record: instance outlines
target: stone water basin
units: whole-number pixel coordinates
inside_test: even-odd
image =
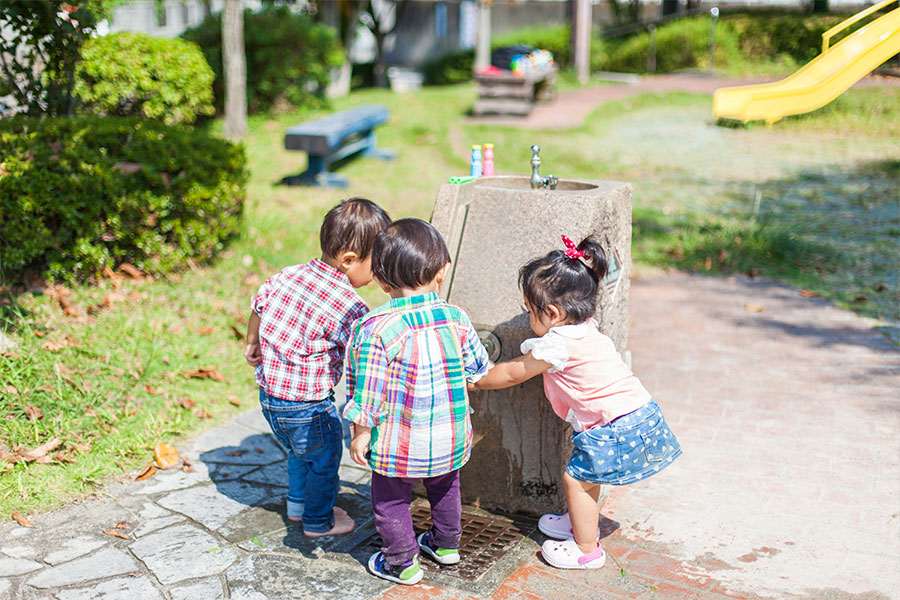
[[[590,233],[600,241],[614,266],[602,288],[595,317],[602,331],[611,337],[621,353],[627,344],[629,275],[630,269],[632,186],[624,182],[572,179],[560,179],[556,190],[531,189],[528,175],[480,178],[463,184],[444,184],[439,189],[431,221],[447,241],[453,265],[441,291],[445,299],[466,311],[495,360],[506,360],[518,355],[521,342],[532,335],[517,281],[519,267],[552,249],[563,249],[561,233],[577,242]],[[561,509],[565,503],[560,477],[571,450],[569,427],[552,412],[544,395],[540,377],[506,390],[476,392],[471,395],[476,442],[469,464],[461,470],[464,502],[513,513],[536,515]]]

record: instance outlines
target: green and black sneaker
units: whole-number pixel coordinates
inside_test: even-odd
[[[379,551],[371,555],[368,564],[369,571],[374,575],[379,577],[400,584],[407,585],[413,585],[419,582],[423,578],[424,574],[418,562],[418,557],[414,557],[411,564],[403,566],[392,566],[387,563],[382,552]]]
[[[419,547],[436,561],[441,564],[446,565],[456,564],[460,562],[460,557],[459,550],[455,548],[442,548],[432,545],[429,532],[424,532],[417,537]]]

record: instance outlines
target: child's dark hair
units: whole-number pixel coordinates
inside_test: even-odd
[[[443,266],[450,262],[450,255],[444,240],[435,228],[426,221],[413,218],[404,218],[396,221],[377,235],[373,248],[372,270],[375,277],[381,282],[393,288],[416,289],[431,282]]]
[[[591,318],[596,311],[599,282],[607,272],[608,264],[605,254],[599,243],[593,237],[587,237],[577,245],[577,250],[584,252],[584,258],[569,258],[563,250],[554,250],[542,257],[532,260],[521,268],[519,274],[519,283],[524,296],[532,311],[539,315],[547,312],[549,305],[554,304],[560,308],[570,322],[579,323]]]
[[[323,254],[332,258],[338,258],[342,252],[354,252],[361,261],[367,258],[372,250],[376,235],[390,224],[391,220],[386,211],[372,201],[362,198],[350,198],[333,207],[325,216],[320,231],[320,247]]]

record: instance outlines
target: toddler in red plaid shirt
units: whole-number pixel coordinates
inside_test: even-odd
[[[355,524],[345,511],[336,506],[339,483],[338,469],[342,452],[342,429],[340,417],[334,405],[333,388],[341,378],[345,349],[353,322],[367,313],[369,309],[354,289],[372,282],[371,251],[375,236],[391,223],[388,214],[374,202],[360,198],[353,198],[342,202],[327,212],[320,230],[321,258],[286,268],[266,280],[252,299],[244,357],[255,370],[262,411],[276,438],[288,452],[289,489],[286,500],[287,518],[296,521],[302,520],[304,532],[308,537],[352,532]]]

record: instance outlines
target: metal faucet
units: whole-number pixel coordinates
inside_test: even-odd
[[[554,175],[550,174],[546,177],[542,177],[539,172],[541,161],[539,156],[540,148],[538,145],[531,145],[532,156],[531,160],[532,172],[530,182],[532,189],[548,188],[552,190],[556,189],[558,182],[558,177]]]

